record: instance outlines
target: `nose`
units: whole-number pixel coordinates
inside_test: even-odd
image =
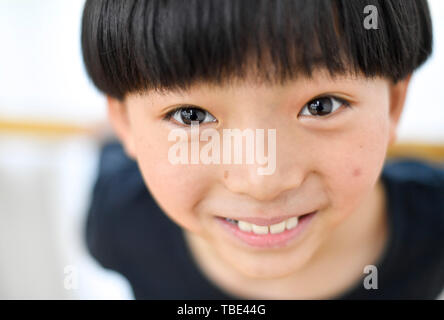
[[[290,168],[283,163],[279,164],[279,159],[276,160],[276,168],[272,174],[266,175],[262,175],[258,173],[258,169],[266,166],[258,164],[253,164],[237,165],[239,166],[232,165],[228,168],[225,168],[224,177],[224,183],[227,189],[232,192],[238,194],[246,195],[258,201],[265,202],[270,202],[275,200],[284,194],[286,191],[299,188],[304,179],[304,171],[295,166]]]

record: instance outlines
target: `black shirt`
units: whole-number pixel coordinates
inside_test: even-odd
[[[127,278],[132,287],[135,299],[236,299],[215,285],[202,273],[192,257],[180,228],[167,217],[158,206],[145,185],[136,162],[128,158],[118,142],[110,142],[104,146],[101,152],[98,176],[94,187],[85,230],[87,247],[94,258],[104,267],[117,271]],[[415,159],[404,158],[386,161],[381,176],[386,193],[389,228],[389,238],[384,253],[377,264],[378,276],[378,289],[365,289],[362,280],[357,282],[355,286],[337,299],[435,299],[444,288],[444,167]],[[368,275],[363,273],[363,278]]]

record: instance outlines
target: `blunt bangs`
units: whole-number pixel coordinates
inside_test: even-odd
[[[282,84],[299,76],[311,77],[315,69],[326,69],[330,75],[362,74],[367,77],[382,76],[396,82],[411,73],[427,59],[432,51],[432,28],[427,0],[198,0],[88,0],[85,5],[82,20],[82,52],[87,72],[98,89],[104,93],[121,100],[129,93],[151,90],[185,90],[195,83],[202,82],[218,85],[223,85],[233,80],[250,78],[262,82]],[[364,9],[367,5],[374,5],[378,11],[378,29],[365,29],[363,23],[365,18]]]

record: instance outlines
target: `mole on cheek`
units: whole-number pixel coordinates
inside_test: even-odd
[[[360,168],[356,168],[355,170],[354,168],[353,175],[355,177],[356,177],[360,175],[361,173],[361,169]]]
[[[227,179],[228,177],[228,171],[224,171],[224,179]]]

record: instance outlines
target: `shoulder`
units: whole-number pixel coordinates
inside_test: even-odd
[[[127,156],[121,144],[117,141],[113,140],[103,145],[101,149],[96,181],[93,192],[93,201],[100,202],[101,205],[114,206],[129,202],[130,204],[133,199],[141,194],[145,194],[147,191],[136,162]]]
[[[444,199],[443,195],[444,187],[444,164],[427,162],[426,161],[412,158],[399,158],[387,161],[383,169],[381,176],[388,185],[400,192],[402,192],[403,197],[411,196],[413,197],[405,200],[416,201],[418,202],[424,199],[429,201],[433,199],[434,200],[433,205],[444,207]]]
[[[116,269],[124,265],[124,261],[128,261],[137,256],[147,243],[152,243],[162,230],[168,230],[170,226],[167,220],[151,195],[145,184],[136,162],[127,156],[121,144],[115,140],[102,145],[96,179],[91,195],[90,204],[84,229],[87,248],[93,257],[101,263],[104,267]]]
[[[383,175],[386,175],[400,182],[435,187],[439,189],[444,187],[444,163],[433,163],[413,158],[398,158],[396,159],[388,160],[385,165],[383,171]]]
[[[409,235],[410,239],[414,238],[419,242],[430,242],[432,238],[440,243],[444,243],[444,165],[437,163],[433,163],[422,160],[411,158],[399,158],[386,162],[381,176],[385,183],[387,190],[389,210],[393,211],[394,221],[398,224],[397,228],[403,228]]]
[[[389,201],[397,211],[401,211],[400,216],[404,219],[409,219],[418,226],[427,226],[430,231],[434,230],[438,233],[444,233],[444,165],[411,158],[400,158],[393,160],[387,161],[383,169],[382,177],[388,190]]]
[[[392,276],[396,287],[402,288],[402,294],[411,297],[417,297],[426,296],[434,299],[442,291],[444,284],[444,275],[443,271],[444,261],[444,170],[443,164],[427,162],[423,160],[408,158],[399,158],[386,162],[381,176],[385,182],[388,198],[388,211],[391,217],[392,247],[391,253],[395,268]],[[404,282],[396,282],[400,275],[405,278],[409,278],[409,273],[415,274],[415,278]]]

